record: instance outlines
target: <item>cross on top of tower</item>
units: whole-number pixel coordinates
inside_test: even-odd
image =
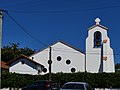
[[[95,19],[96,25],[98,25],[99,24],[101,20],[98,18]]]

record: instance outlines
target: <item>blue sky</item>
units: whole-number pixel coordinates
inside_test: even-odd
[[[115,63],[120,63],[120,47],[119,49],[120,43],[119,39],[120,37],[120,1],[118,0],[67,0],[0,0],[0,9],[7,10],[8,14],[4,13],[3,24],[3,29],[2,46],[8,45],[9,42],[15,43],[19,43],[20,47],[24,47],[28,46],[29,48],[36,49],[36,51],[40,50],[60,40],[65,42],[83,51],[85,51],[85,40],[87,36],[87,29],[95,24],[94,20],[98,17],[101,19],[100,25],[101,24],[109,28],[108,32],[108,36],[110,37],[111,42],[111,46],[114,50],[115,59]],[[24,28],[24,30],[19,27],[10,17],[11,16],[14,20]],[[45,44],[45,45],[41,44],[41,42]],[[10,16],[8,16],[9,13]]]

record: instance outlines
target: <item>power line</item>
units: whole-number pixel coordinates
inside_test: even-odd
[[[22,30],[33,39],[35,40],[44,46],[48,47],[48,45],[46,45],[46,44],[42,42],[31,34],[20,24],[6,11],[4,10],[0,10],[6,12],[7,15],[18,25],[21,29]],[[53,51],[65,52],[72,53],[77,53],[79,52],[75,52],[64,50],[66,49],[62,50],[60,50],[62,49],[58,50],[54,48],[53,47]],[[86,54],[95,54],[100,55],[100,53],[91,52],[87,53],[86,51]],[[114,54],[105,54],[108,55],[120,55],[120,53],[116,53]]]
[[[76,54],[80,54],[82,52],[79,51],[75,51],[77,52],[73,51],[72,51],[68,49],[61,48],[57,48],[51,47],[52,49],[52,51],[61,52],[72,53]],[[95,52],[84,52],[84,54],[88,54],[97,55],[101,55],[101,53]],[[119,57],[120,53],[120,52],[112,54],[105,52],[104,51],[105,54],[103,55],[118,55]],[[48,49],[45,49],[41,50],[35,53],[42,52],[43,50],[48,52],[50,50]]]
[[[35,3],[39,3],[41,1],[39,0],[34,1],[36,0],[32,1],[25,1],[23,2],[19,1],[15,2],[12,4],[8,6],[2,6],[5,8],[10,8],[8,9],[13,8],[21,8],[22,7],[22,8],[27,6],[28,5],[34,5]],[[20,5],[21,7],[19,7]]]
[[[6,13],[7,15],[20,27],[22,31],[23,31],[30,37],[35,40],[39,43],[44,46],[47,46],[48,48],[48,45],[44,43],[35,37],[31,34],[20,24],[7,12]]]
[[[27,11],[21,11],[13,10],[9,10],[10,12],[21,13],[71,13],[83,11],[91,11],[105,9],[116,8],[120,8],[120,6],[107,6],[105,7],[90,8],[86,9],[72,10],[56,10],[42,11],[37,10],[39,11],[31,11],[33,10]]]
[[[48,3],[46,4],[50,3],[45,1],[43,2],[39,0],[35,0],[33,1],[29,1],[25,2],[27,1],[22,2],[20,1],[16,3],[14,3],[9,6],[4,6],[4,8],[9,8],[7,9],[15,7],[13,8],[28,8],[26,7],[30,8],[33,7],[31,8],[36,7],[41,5],[39,4],[43,5],[45,2],[45,4]],[[88,1],[84,3],[96,3],[93,1],[89,1],[91,2]],[[118,3],[119,1],[116,2],[116,1],[110,3]],[[103,2],[104,6],[105,4],[104,3],[106,2]],[[80,3],[82,3],[81,1]]]
[[[62,48],[58,48],[54,47],[56,48],[52,47],[51,46],[52,50],[52,51],[61,52],[71,53],[78,54],[83,53],[79,51],[72,51],[69,49]],[[88,54],[101,55],[101,53],[95,52],[87,52],[83,51],[84,54]],[[104,55],[120,55],[120,52],[118,52],[113,54],[107,53],[109,52],[104,52]],[[49,51],[49,49],[47,49],[48,47],[44,49],[37,52],[38,54],[38,52],[42,52],[44,50],[45,51]]]

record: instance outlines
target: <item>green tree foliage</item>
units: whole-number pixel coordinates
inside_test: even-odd
[[[70,81],[79,82],[87,82],[91,87],[92,88],[108,88],[112,87],[115,88],[119,88],[120,86],[120,73],[83,73],[77,72],[79,73],[60,73],[52,74],[52,80],[56,81],[57,82],[62,86],[65,82],[72,82]],[[33,82],[41,80],[48,80],[48,74],[44,75],[31,75],[23,74],[25,75],[21,74],[11,73],[3,72],[2,75],[1,80],[2,80],[1,84],[2,88],[12,87],[15,88],[13,87],[18,88],[23,87],[33,83]]]
[[[35,53],[35,50],[33,50],[27,47],[21,48],[19,47],[19,43],[15,44],[17,43],[9,43],[9,45],[5,46],[1,49],[1,60],[5,62],[9,62],[8,61],[13,59],[21,55],[22,54],[27,55],[25,56],[29,56],[34,53]]]
[[[118,73],[120,73],[120,63],[117,63],[115,66],[115,71]]]

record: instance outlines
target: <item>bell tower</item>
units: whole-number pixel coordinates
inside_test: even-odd
[[[115,72],[114,65],[114,57],[113,50],[110,46],[110,40],[108,36],[107,37],[108,28],[107,28],[99,23],[101,22],[99,21],[102,21],[98,18],[96,18],[95,21],[95,25],[89,28],[88,29],[88,37],[86,39],[86,71],[89,72],[95,73],[104,72]]]

